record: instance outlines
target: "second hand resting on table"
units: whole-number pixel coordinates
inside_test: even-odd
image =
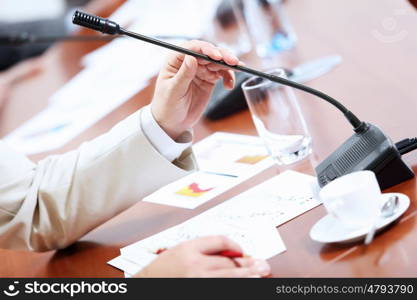
[[[241,247],[229,239],[222,236],[208,236],[184,242],[179,245],[160,254],[156,260],[151,263],[135,276],[138,277],[228,277],[264,277],[270,275],[270,268],[266,261],[261,260],[257,260],[250,257],[232,258],[221,255],[221,252],[225,251],[242,252]]]

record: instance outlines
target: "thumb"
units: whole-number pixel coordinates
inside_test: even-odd
[[[198,67],[198,63],[196,58],[187,55],[184,59],[180,68],[174,78],[176,88],[182,90],[186,91],[194,78],[196,75]]]

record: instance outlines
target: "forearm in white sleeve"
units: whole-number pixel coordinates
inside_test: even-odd
[[[66,247],[94,228],[164,185],[186,175],[195,168],[194,158],[190,149],[186,149],[179,158],[172,163],[157,151],[149,141],[139,126],[141,110],[118,124],[109,132],[80,146],[77,150],[58,156],[51,156],[35,164],[0,143],[0,248],[27,249],[40,251]]]
[[[179,157],[184,150],[191,146],[193,137],[191,129],[186,131],[177,138],[177,140],[173,140],[159,125],[156,121],[151,111],[151,106],[149,105],[142,109],[141,120],[141,126],[145,135],[151,143],[167,160],[172,161]]]

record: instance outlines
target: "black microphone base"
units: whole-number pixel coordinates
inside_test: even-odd
[[[402,159],[397,150],[396,153],[396,157],[388,162],[381,170],[370,170],[375,172],[379,184],[381,189],[382,190],[386,189],[406,181],[410,179],[414,178],[415,174],[411,169]]]
[[[333,153],[315,168],[319,184],[322,187],[337,178],[356,171],[367,170],[373,171],[376,175],[380,188],[383,190],[408,180],[415,176],[412,170],[403,161],[397,148],[387,136],[376,126],[368,123],[368,128],[363,132],[357,133],[352,136]]]

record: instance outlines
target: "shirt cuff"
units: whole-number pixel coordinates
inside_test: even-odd
[[[183,133],[175,140],[174,140],[169,136],[166,133],[159,125],[156,121],[152,114],[150,104],[142,110],[140,119],[141,127],[145,135],[149,141],[158,152],[168,160],[172,162],[180,156],[184,151],[186,149],[192,145],[193,134],[191,130],[188,130]]]

